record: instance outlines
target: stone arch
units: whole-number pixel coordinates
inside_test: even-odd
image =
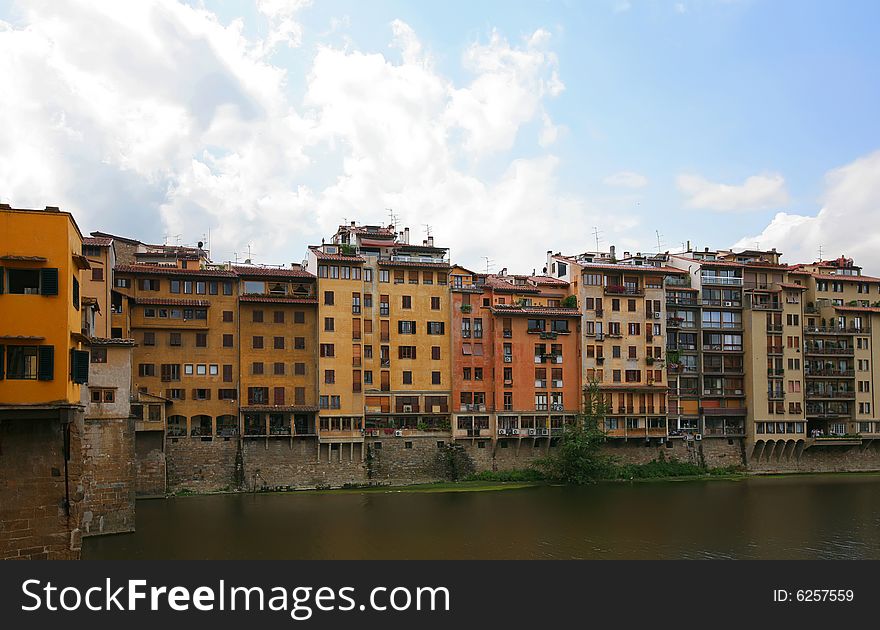
[[[187,417],[179,414],[168,415],[166,419],[167,429],[167,434],[172,437],[181,437],[187,435]]]

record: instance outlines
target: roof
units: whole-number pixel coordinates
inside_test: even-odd
[[[557,286],[561,288],[569,286],[569,282],[558,278],[554,278],[549,276],[528,276],[528,279],[538,285]]]
[[[804,290],[808,289],[805,286],[793,283],[779,282],[778,285],[786,289]]]
[[[486,277],[485,282],[485,286],[497,292],[519,293],[536,294],[540,294],[540,290],[535,286],[526,284],[520,285],[516,285],[503,277],[491,275]]]
[[[417,251],[428,252],[435,252],[439,253],[448,251],[449,248],[445,248],[434,246],[428,245],[406,244],[397,244],[394,249],[401,250]]]
[[[238,297],[241,302],[275,303],[298,304],[317,304],[317,298],[302,298],[283,296],[248,295],[247,295],[248,294]]]
[[[356,255],[334,254],[327,253],[321,250],[319,246],[310,246],[309,248],[315,255],[318,260],[324,260],[346,262],[354,264],[359,264],[365,262],[364,258]]]
[[[880,307],[874,307],[852,306],[835,306],[834,309],[841,311],[856,311],[861,312],[880,313]]]
[[[603,271],[613,271],[627,273],[639,272],[648,273],[683,275],[688,275],[688,272],[684,270],[666,266],[661,267],[657,267],[645,265],[628,265],[597,263],[577,263],[584,271],[594,270]]]
[[[492,314],[517,315],[550,315],[564,317],[581,317],[581,311],[575,308],[555,307],[529,306],[507,305],[495,305],[491,307]]]
[[[246,277],[252,276],[255,277],[294,277],[314,280],[315,276],[302,268],[280,268],[253,266],[233,265],[232,268],[239,276]]]
[[[812,273],[811,275],[815,278],[821,280],[846,281],[851,282],[876,283],[880,283],[880,278],[869,276],[853,276],[838,274],[828,274]]]
[[[114,268],[117,273],[129,273],[151,275],[183,275],[213,277],[220,277],[233,278],[237,277],[236,272],[217,269],[183,269],[175,267],[171,267],[154,265],[118,265]]]
[[[118,346],[123,347],[136,345],[135,340],[134,339],[120,338],[102,338],[92,337],[89,342],[91,346]]]
[[[89,246],[104,247],[109,247],[113,244],[113,239],[108,237],[83,237],[83,245]]]
[[[111,234],[99,231],[94,231],[90,233],[92,237],[104,237],[132,244],[142,244],[141,241],[134,239],[129,238]]]
[[[191,299],[164,298],[160,297],[154,298],[143,298],[139,297],[134,299],[137,304],[146,305],[166,305],[173,306],[196,307],[211,307],[211,302],[207,300]]]
[[[47,258],[40,256],[7,255],[3,255],[5,256],[0,256],[0,260],[8,261],[23,262],[47,262]]]
[[[441,269],[450,269],[450,265],[447,262],[437,263],[401,261],[386,260],[379,260],[379,266],[388,266],[393,267],[397,266],[402,267],[430,268]]]

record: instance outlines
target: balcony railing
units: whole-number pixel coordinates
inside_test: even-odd
[[[805,326],[805,332],[809,334],[828,334],[832,335],[851,334],[866,334],[871,332],[871,326],[863,326],[857,327],[853,326],[845,327],[817,326]]]
[[[769,332],[782,332],[783,328],[783,324],[767,324],[766,327],[766,331]]]
[[[768,346],[767,349],[767,353],[770,354],[782,354],[783,352],[783,346],[779,345],[775,345],[773,346]]]
[[[667,276],[664,281],[664,285],[671,287],[690,287],[691,285],[690,276]]]
[[[750,306],[752,310],[773,311],[781,311],[783,308],[782,304],[777,302],[769,302],[765,303],[759,302],[752,302]]]
[[[822,347],[811,345],[805,345],[805,353],[812,355],[837,355],[852,356],[855,350],[851,347]]]
[[[640,287],[627,286],[623,285],[606,285],[604,288],[604,293],[608,295],[628,295],[637,296],[644,295],[644,289]]]
[[[838,377],[854,377],[855,373],[853,370],[823,369],[825,370],[806,371],[804,375],[808,378]]]
[[[809,399],[855,399],[856,391],[830,391],[808,390],[805,393],[805,397]]]
[[[743,278],[725,276],[705,275],[701,275],[701,280],[702,284],[734,286],[742,286],[743,282]]]

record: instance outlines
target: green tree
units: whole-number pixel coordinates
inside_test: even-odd
[[[561,303],[562,307],[567,308],[577,308],[577,297],[574,295],[570,295],[563,299]]]
[[[555,454],[539,460],[536,465],[549,480],[559,483],[572,484],[584,484],[611,477],[614,469],[612,458],[602,453],[601,448],[606,438],[601,428],[604,424],[604,418],[608,411],[608,407],[600,391],[598,380],[592,380],[586,388],[583,412],[576,417],[575,422],[566,426],[557,448]]]

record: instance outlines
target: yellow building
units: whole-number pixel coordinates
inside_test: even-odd
[[[213,436],[227,437],[239,434],[239,417],[238,279],[235,272],[221,267],[183,268],[187,261],[181,261],[177,266],[152,264],[118,265],[115,270],[116,291],[126,299],[119,306],[120,313],[114,313],[114,323],[124,323],[128,328],[126,335],[136,341],[132,359],[132,389],[141,396],[141,402],[164,401],[167,409],[167,435],[173,439],[192,437],[209,439]]]
[[[241,406],[243,433],[245,437],[272,437],[315,436],[317,404],[316,336],[317,301],[315,277],[297,265],[290,268],[279,268],[237,265],[232,268],[239,277],[239,301],[238,316],[241,342],[239,356],[241,379]]]
[[[409,243],[409,229],[399,233],[392,227],[341,225],[330,243],[309,248],[309,268],[318,275],[318,378],[321,441],[362,441],[364,435],[449,433],[450,359],[450,314],[448,278],[450,268],[445,248],[434,247],[432,238],[417,246]]]
[[[88,381],[88,353],[82,326],[80,273],[90,265],[82,253],[82,236],[72,216],[52,206],[42,210],[18,210],[3,204],[0,208],[0,335],[0,400],[3,404],[56,405],[79,405],[81,398],[80,385]]]

